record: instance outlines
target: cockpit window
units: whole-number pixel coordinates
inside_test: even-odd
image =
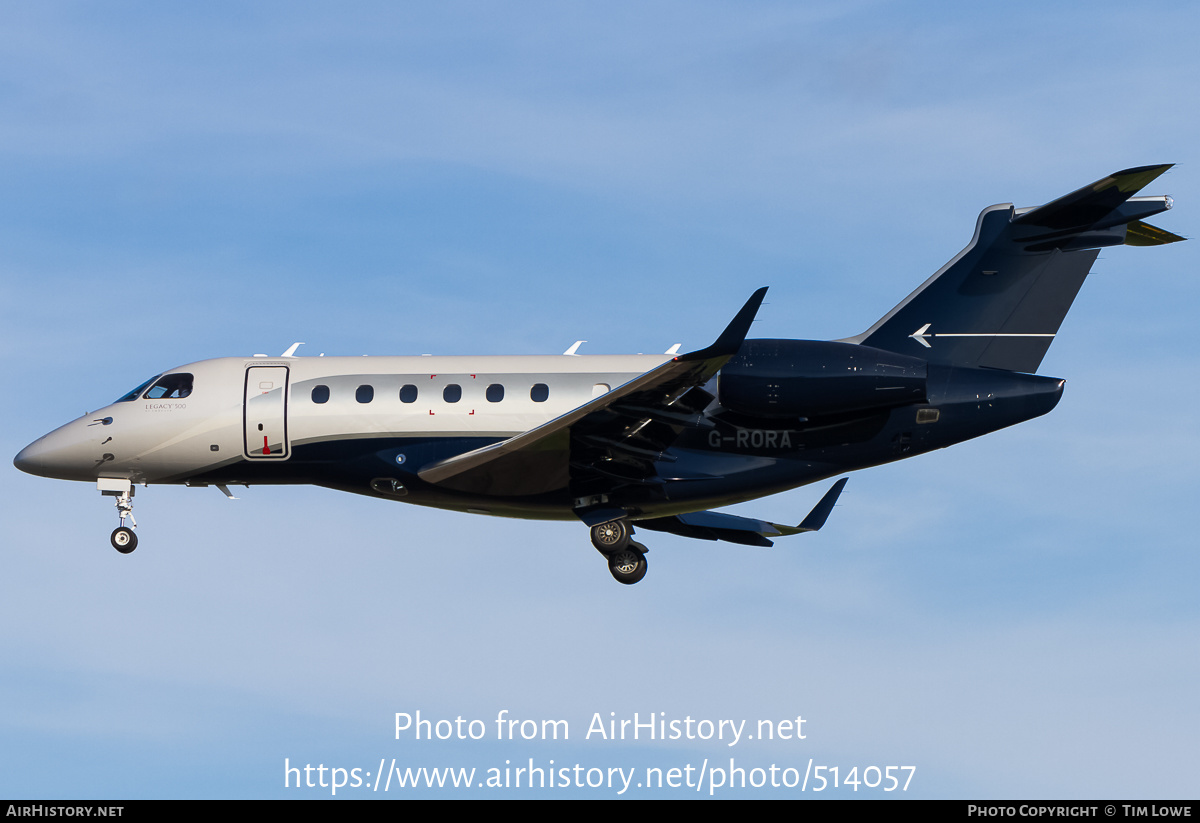
[[[138,387],[118,399],[116,402],[124,402],[136,400],[147,387],[153,383],[154,383],[158,376],[151,378],[138,386]]]
[[[192,393],[193,383],[193,375],[188,373],[166,374],[158,380],[154,384],[145,394],[145,399],[180,399],[188,397]]]

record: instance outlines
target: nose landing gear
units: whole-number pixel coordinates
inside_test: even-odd
[[[132,513],[132,501],[135,491],[129,479],[105,478],[99,478],[97,487],[103,495],[116,497],[115,505],[118,511],[121,525],[111,533],[110,540],[111,545],[119,552],[126,554],[133,552],[136,548],[138,543],[137,536],[131,528],[124,526],[127,518],[135,529],[137,524]]]

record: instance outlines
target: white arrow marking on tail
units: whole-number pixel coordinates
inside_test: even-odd
[[[931,348],[928,338],[941,337],[968,338],[979,337],[1002,338],[1055,338],[1055,333],[928,333],[931,324],[927,323],[909,336],[925,347]]]
[[[911,335],[909,336],[927,348],[931,348],[931,345],[927,342],[926,338],[933,335],[928,335],[925,333],[929,328],[931,324],[927,323]]]

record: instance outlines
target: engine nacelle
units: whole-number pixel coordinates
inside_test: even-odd
[[[927,361],[883,350],[847,343],[779,339],[747,340],[723,368],[719,380],[719,403],[734,412],[761,417],[794,417],[809,418],[892,407],[922,402],[926,399]]]

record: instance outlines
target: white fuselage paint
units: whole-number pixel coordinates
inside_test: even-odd
[[[23,468],[36,474],[67,479],[127,478],[135,483],[186,482],[192,475],[241,461],[286,461],[295,447],[324,441],[382,437],[506,438],[539,426],[671,359],[666,355],[555,355],[547,356],[437,356],[222,358],[182,365],[163,374],[186,373],[194,376],[190,395],[179,399],[139,399],[113,403],[50,432],[22,451]],[[287,394],[284,403],[264,403],[270,409],[285,408],[286,442],[282,451],[268,443],[273,454],[262,454],[251,412],[260,374],[278,375],[280,367],[287,369]],[[505,387],[502,401],[490,403],[485,394],[493,383]],[[399,399],[402,386],[417,386],[417,399],[409,404]],[[314,403],[312,392],[316,386],[327,386],[330,398],[325,403]],[[443,398],[448,384],[461,387],[461,398],[454,403]],[[537,383],[547,386],[546,400],[536,403],[530,392]],[[370,403],[356,400],[359,386],[371,386]],[[248,369],[254,369],[255,385],[247,386]],[[274,384],[263,392],[283,392],[283,386]]]

